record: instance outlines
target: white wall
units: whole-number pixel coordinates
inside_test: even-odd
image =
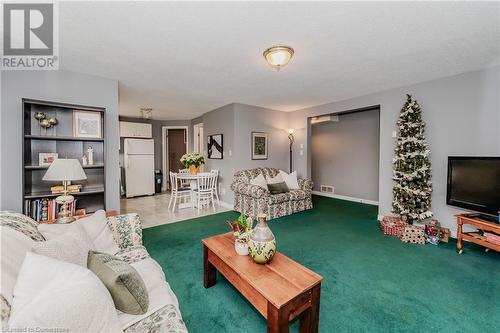
[[[1,161],[0,170],[1,193],[0,210],[22,211],[22,174],[23,170],[22,143],[22,98],[37,99],[58,102],[102,107],[106,108],[105,116],[106,152],[106,209],[111,210],[119,210],[119,179],[118,152],[119,142],[118,119],[118,82],[114,80],[66,71],[3,71],[1,81],[1,99],[0,148]]]
[[[500,106],[499,102],[500,88],[499,80],[500,74],[500,67],[497,66],[480,71],[472,72],[395,89],[360,97],[304,109],[293,112],[290,116],[290,126],[299,129],[296,136],[298,144],[302,143],[308,148],[303,156],[294,154],[294,162],[301,175],[310,175],[310,131],[308,134],[308,117],[338,112],[380,104],[380,149],[379,172],[379,210],[382,215],[391,213],[392,191],[392,159],[395,139],[391,136],[400,110],[405,100],[405,94],[410,93],[417,99],[423,110],[423,118],[427,125],[426,135],[431,151],[434,190],[432,198],[432,211],[440,222],[451,229],[454,235],[456,229],[454,215],[461,211],[446,205],[446,188],[447,156],[452,155],[500,155]]]

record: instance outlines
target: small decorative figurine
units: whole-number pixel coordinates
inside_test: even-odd
[[[94,165],[93,153],[94,153],[93,149],[90,145],[87,149],[87,153],[88,165]]]

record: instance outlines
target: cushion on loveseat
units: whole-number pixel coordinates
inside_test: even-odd
[[[282,203],[287,201],[296,200],[304,200],[307,198],[307,194],[305,191],[301,190],[290,190],[289,192],[272,195],[271,194],[268,198],[268,202],[271,204]]]

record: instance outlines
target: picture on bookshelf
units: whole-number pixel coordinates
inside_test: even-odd
[[[97,112],[87,111],[78,111],[74,110],[73,113],[73,137],[92,138],[102,138],[102,128],[101,113]]]
[[[39,166],[49,166],[54,160],[58,158],[58,153],[39,153]]]

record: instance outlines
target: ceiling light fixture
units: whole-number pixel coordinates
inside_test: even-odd
[[[274,68],[278,71],[289,63],[294,53],[293,47],[285,46],[282,45],[278,46],[273,46],[267,49],[263,53],[263,55],[270,66]]]

